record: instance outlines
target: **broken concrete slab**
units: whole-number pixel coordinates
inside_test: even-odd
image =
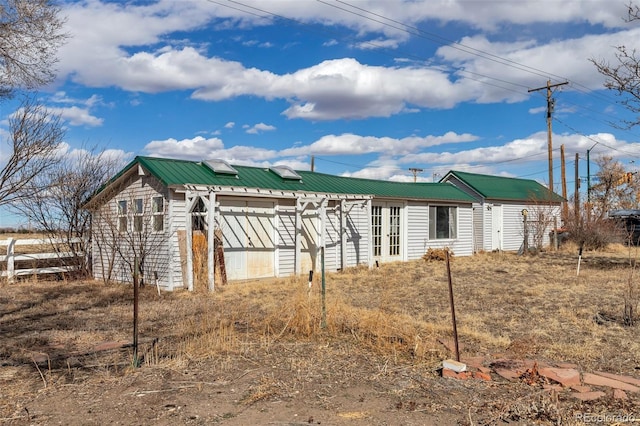
[[[601,391],[593,391],[589,392],[574,392],[570,394],[573,397],[578,399],[582,401],[589,401],[593,400],[598,399],[605,396],[605,392]]]
[[[640,387],[640,379],[634,378],[634,377],[615,374],[603,372],[594,372],[594,374],[612,379],[631,384]]]
[[[598,386],[604,386],[616,389],[627,390],[625,391],[636,392],[640,391],[640,387],[635,386],[621,381],[598,375],[590,373],[583,373],[583,383]]]
[[[542,368],[538,370],[538,374],[546,378],[554,381],[566,387],[570,387],[574,385],[581,385],[580,377],[580,373],[575,369],[569,369],[548,367],[546,368]]]
[[[498,368],[494,370],[496,374],[508,380],[513,381],[518,380],[520,377],[522,373],[518,371],[513,370],[504,368]]]
[[[613,394],[614,399],[624,400],[628,400],[629,399],[625,391],[620,389],[614,389]]]

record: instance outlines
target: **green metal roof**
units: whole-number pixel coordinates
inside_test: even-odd
[[[485,198],[492,199],[518,201],[542,201],[561,202],[565,201],[562,197],[535,181],[527,179],[513,178],[478,174],[456,171],[450,171],[447,175],[453,175],[470,187]]]
[[[469,203],[475,200],[463,191],[448,183],[418,183],[396,182],[338,176],[308,171],[296,171],[303,179],[293,180],[284,179],[268,168],[232,166],[238,171],[237,175],[216,173],[202,162],[150,157],[137,157],[110,181],[111,183],[138,164],[167,186],[200,185],[209,185],[266,189],[290,191],[297,191],[338,194],[371,195],[381,197],[404,199],[418,199],[462,202]]]

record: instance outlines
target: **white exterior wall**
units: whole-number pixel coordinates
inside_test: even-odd
[[[345,234],[347,250],[346,261],[345,267],[352,267],[364,264],[368,264],[369,242],[369,222],[368,211],[364,203],[361,205],[357,205],[350,209],[346,217],[346,225]]]
[[[485,229],[483,217],[484,217],[484,213],[483,209],[484,205],[480,203],[473,203],[473,240],[474,248],[473,246],[474,253],[481,251],[485,249],[484,236],[484,231]]]
[[[406,228],[407,242],[407,260],[412,260],[421,258],[425,253],[429,245],[429,206],[427,202],[409,202],[407,206],[407,224]]]
[[[168,225],[167,212],[167,192],[155,178],[144,176],[136,176],[122,186],[122,190],[103,204],[93,216],[92,242],[93,254],[92,252],[94,278],[102,280],[110,279],[114,281],[132,283],[133,264],[135,255],[134,248],[139,246],[142,241],[145,248],[143,252],[145,256],[142,268],[145,283],[149,285],[155,285],[155,277],[157,276],[159,286],[170,290],[170,272],[172,265],[170,254],[169,243],[171,232]],[[164,200],[164,230],[160,232],[152,231],[151,199],[157,196],[162,196]],[[142,215],[143,231],[138,233],[134,229],[134,207],[132,202],[136,199],[143,199],[143,210]],[[119,231],[119,227],[118,202],[122,200],[127,201],[127,231]],[[109,263],[113,261],[113,268],[109,276]]]
[[[277,226],[277,276],[288,276],[295,273],[295,225],[296,219],[295,204],[295,200],[281,200],[276,208]]]
[[[439,203],[437,204],[431,204],[424,202],[413,201],[408,203],[407,208],[407,224],[406,228],[407,232],[407,256],[406,260],[413,260],[421,258],[429,248],[450,248],[456,256],[468,256],[473,254],[473,244],[472,240],[474,227],[473,220],[473,211],[470,204],[459,205],[453,204],[449,204],[452,206],[457,206],[457,235],[455,239],[437,240],[429,240],[429,206],[434,205],[443,206],[448,204]]]
[[[340,267],[340,214],[339,205],[332,201],[326,209],[326,213],[325,248],[325,271],[332,272],[337,271]]]
[[[503,203],[503,223],[502,250],[509,251],[516,251],[522,248],[524,236],[524,226],[522,212],[525,206],[521,204],[513,204]]]
[[[180,247],[180,239],[183,239],[184,249],[186,249],[186,198],[184,193],[180,194],[170,190],[167,212],[169,229],[171,230],[169,249],[171,262],[170,283],[171,290],[182,288],[187,288],[187,284],[183,270],[186,266],[186,254],[181,256]]]

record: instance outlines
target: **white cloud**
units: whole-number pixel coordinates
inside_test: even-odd
[[[319,155],[355,155],[371,153],[384,153],[394,155],[405,155],[417,152],[421,149],[440,145],[471,142],[478,140],[477,136],[469,134],[463,134],[459,135],[453,132],[449,132],[441,136],[431,136],[422,137],[412,136],[399,139],[384,137],[363,136],[349,133],[338,135],[327,135],[307,146],[298,146],[281,151],[281,155],[289,156],[314,154]]]
[[[48,110],[52,113],[58,115],[72,126],[82,126],[97,127],[102,126],[104,119],[92,115],[87,108],[80,108],[76,106],[61,108],[53,107],[49,107]]]
[[[227,122],[224,126],[224,128],[228,129],[232,129],[235,125],[235,122]]]
[[[248,126],[244,127],[247,128],[246,133],[251,134],[257,134],[269,131],[275,131],[277,127],[270,125],[268,125],[263,123],[259,123],[252,126]]]
[[[278,155],[276,151],[247,146],[242,146],[238,145],[229,148],[225,148],[222,140],[218,138],[212,138],[206,139],[201,136],[197,136],[191,139],[178,140],[171,138],[165,140],[149,142],[145,147],[150,156],[162,157],[193,160],[197,161],[214,158],[224,159],[233,164],[252,164],[257,161],[273,159]]]
[[[463,23],[485,30],[500,29],[502,25],[546,23],[592,23],[626,30],[540,44],[533,37],[515,42],[494,42],[489,35],[472,35],[459,40],[460,44],[441,47],[437,53],[441,64],[392,67],[366,65],[350,58],[328,60],[309,67],[282,74],[251,67],[219,57],[208,57],[204,45],[185,45],[184,40],[170,39],[174,32],[198,29],[211,23],[226,28],[272,25],[274,21],[210,2],[180,2],[164,0],[153,3],[106,3],[91,0],[64,4],[71,40],[60,50],[59,81],[68,77],[78,83],[93,87],[115,86],[127,91],[153,93],[177,90],[190,90],[194,99],[219,101],[240,96],[257,96],[267,100],[285,99],[292,104],[283,112],[287,117],[311,120],[362,119],[369,117],[385,117],[414,111],[418,108],[451,108],[462,102],[517,102],[528,96],[523,87],[535,87],[551,73],[579,82],[592,89],[602,88],[602,79],[587,58],[611,58],[613,46],[626,43],[639,48],[640,28],[630,28],[621,20],[627,11],[623,3],[612,4],[607,0],[594,0],[587,2],[564,2],[561,8],[540,6],[539,1],[493,2],[489,8],[482,2],[455,0],[435,4],[429,0],[406,1],[402,3],[366,1],[358,2],[360,11],[345,4],[340,7],[356,13],[349,13],[319,2],[294,2],[246,0],[248,11],[255,7],[302,22],[345,26],[357,32],[355,45],[364,48],[380,47],[394,48],[411,37],[397,22],[403,22],[410,26],[433,21]],[[426,42],[449,42],[429,34],[422,34]],[[488,60],[469,53],[479,51],[493,55]],[[532,73],[508,66],[515,63],[524,64]],[[244,43],[259,43],[265,48],[271,43],[252,40]],[[451,76],[450,65],[460,71]],[[483,76],[497,76],[501,81],[492,80]]]

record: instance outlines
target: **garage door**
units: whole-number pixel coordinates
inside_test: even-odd
[[[275,276],[275,226],[274,203],[262,201],[226,200],[220,202],[220,225],[223,236],[223,243],[226,271],[229,280],[242,280]]]

